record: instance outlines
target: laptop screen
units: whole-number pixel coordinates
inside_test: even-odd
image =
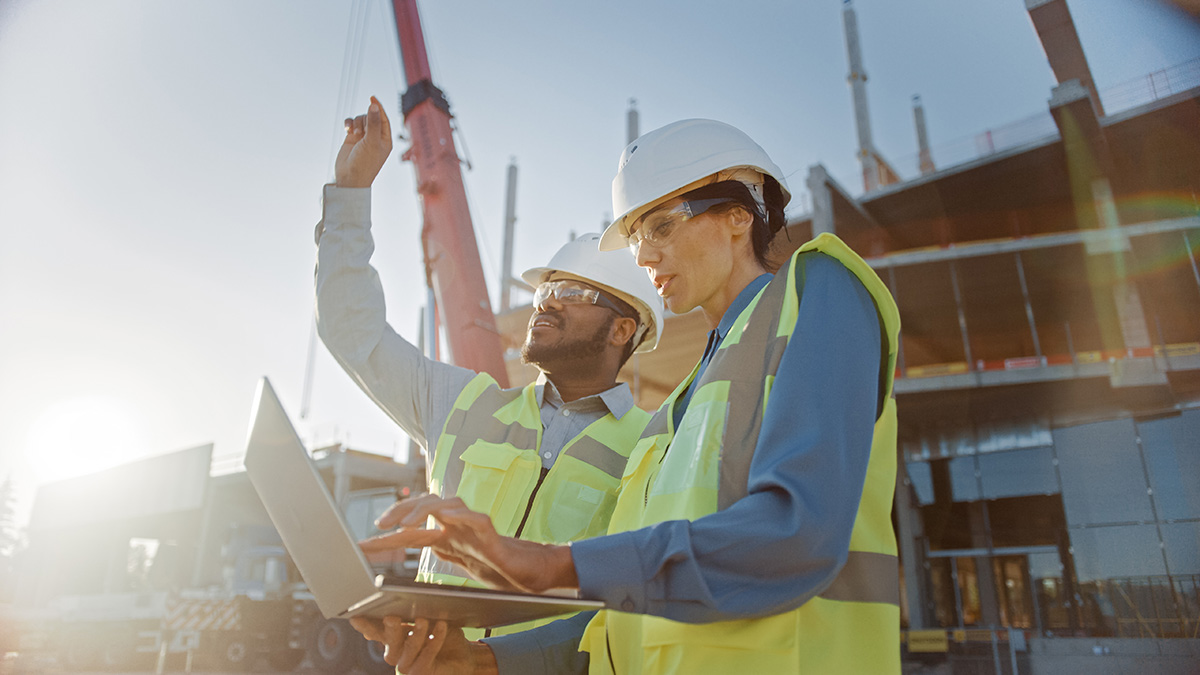
[[[299,571],[325,617],[330,618],[338,616],[376,591],[371,568],[350,532],[320,474],[292,425],[268,380],[263,377],[258,387],[244,462],[249,477]]]

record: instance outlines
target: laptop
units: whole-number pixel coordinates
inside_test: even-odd
[[[324,617],[333,618],[398,616],[409,621],[418,618],[446,620],[460,626],[486,628],[603,608],[603,602],[572,597],[508,592],[469,587],[444,586],[375,576],[268,380],[263,377],[257,389],[244,463],[247,474]]]

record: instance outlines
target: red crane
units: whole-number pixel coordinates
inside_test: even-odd
[[[402,157],[414,164],[423,213],[422,241],[428,282],[433,291],[440,321],[444,328],[452,363],[492,375],[504,388],[509,384],[501,340],[491,308],[463,183],[459,157],[452,136],[449,105],[442,91],[433,84],[419,16],[415,0],[392,0],[408,90],[401,95],[401,108],[411,145]]]

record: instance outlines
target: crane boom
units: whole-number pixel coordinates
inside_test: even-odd
[[[459,159],[451,130],[449,105],[443,93],[432,81],[416,0],[392,0],[408,90],[401,95],[401,107],[411,146],[404,155],[414,166],[423,213],[422,239],[428,283],[433,290],[449,348],[449,360],[454,364],[491,375],[504,387],[509,383],[502,345],[491,308],[466,196]]]

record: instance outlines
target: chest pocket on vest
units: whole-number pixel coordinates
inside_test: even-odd
[[[538,498],[540,505],[539,512],[545,518],[544,529],[553,543],[562,543],[605,533],[616,501],[620,481],[597,468],[565,453],[559,457],[551,474],[552,480],[546,481]]]
[[[729,411],[728,382],[713,382],[698,391],[689,404],[687,413],[681,421],[663,461],[663,465],[650,492],[651,498],[685,493],[706,494],[702,501],[711,500],[712,504],[706,509],[692,513],[699,505],[687,500],[688,508],[680,511],[678,503],[672,507],[669,517],[694,519],[715,510],[720,456],[718,452],[710,450],[712,444],[720,444]]]
[[[520,450],[507,443],[498,444],[480,440],[468,447],[460,457],[464,464],[463,475],[456,493],[471,510],[489,513],[497,530],[503,535],[511,535],[518,515],[523,514],[525,503],[535,484],[540,471],[540,463],[535,453]],[[498,495],[504,495],[503,499],[498,499]]]

